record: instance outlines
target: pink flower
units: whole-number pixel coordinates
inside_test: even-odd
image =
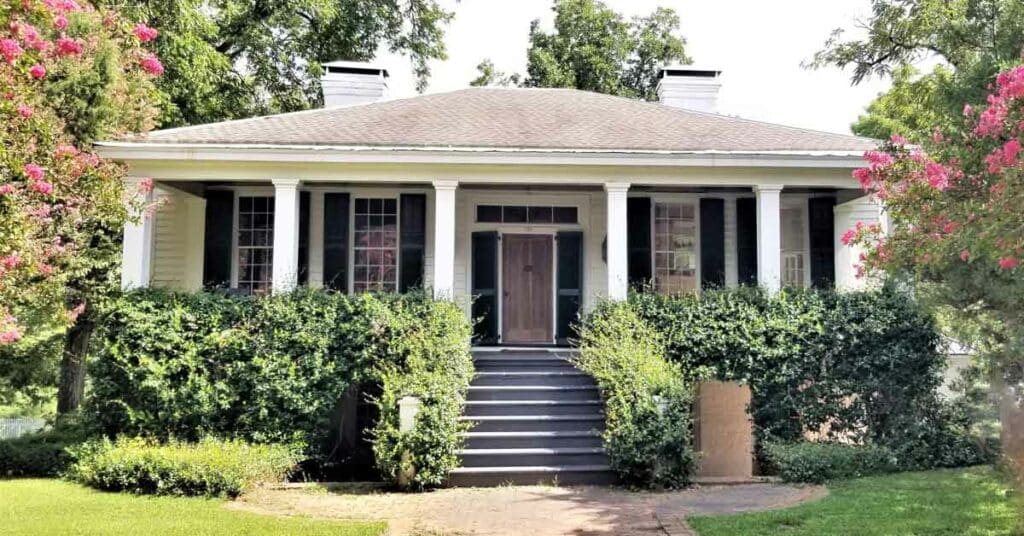
[[[163,65],[155,55],[151,53],[146,53],[140,61],[140,66],[151,75],[158,76],[162,75],[164,71]]]
[[[24,51],[18,42],[13,39],[6,38],[4,39],[0,39],[0,54],[8,64],[14,64],[17,60],[24,52]]]
[[[136,37],[143,43],[149,42],[155,39],[158,34],[157,30],[142,23],[139,23],[134,27],[133,32]]]
[[[25,175],[36,181],[42,180],[46,172],[39,165],[32,163],[23,165],[23,171]]]
[[[893,157],[887,153],[876,151],[867,151],[864,155],[864,159],[868,162],[870,167],[872,170],[890,166],[894,161]]]
[[[893,144],[900,145],[907,145],[907,138],[895,133],[891,135],[890,139]]]
[[[969,250],[965,249],[961,251],[959,256],[962,261],[966,262],[970,259],[970,255]]]
[[[51,265],[44,263],[36,263],[36,269],[44,275],[51,275],[55,272],[55,268]]]
[[[871,187],[872,183],[871,170],[867,168],[860,168],[853,171],[853,177],[856,178],[864,191],[869,191]]]
[[[25,119],[30,118],[33,114],[33,110],[30,106],[24,105],[19,105],[17,108],[18,115]]]
[[[844,232],[844,233],[841,237],[841,241],[843,245],[849,246],[853,241],[856,238],[857,230],[852,228]]]
[[[144,178],[139,181],[137,185],[137,189],[139,193],[144,195],[149,193],[153,190],[154,182],[152,178]]]
[[[942,165],[936,162],[930,161],[925,166],[925,177],[930,186],[941,191],[947,190],[950,184],[948,170]]]
[[[13,193],[15,189],[14,185],[10,183],[5,183],[0,186],[0,195],[5,195]]]
[[[2,264],[5,269],[10,270],[15,268],[21,264],[21,258],[18,254],[13,254],[0,258],[0,264]]]
[[[999,264],[1000,268],[1005,270],[1012,269],[1017,267],[1019,263],[1018,259],[1012,256],[1008,256],[1000,259]]]
[[[59,158],[72,156],[76,156],[78,153],[78,149],[72,145],[68,144],[61,144],[56,147],[55,152],[55,156]]]
[[[52,193],[53,187],[51,183],[44,181],[39,180],[31,181],[30,187],[32,190],[44,195],[48,195]]]
[[[972,106],[969,104],[965,104],[963,110],[963,115],[966,117],[973,115],[974,111]]]
[[[30,68],[30,74],[33,78],[38,79],[45,77],[46,71],[45,67],[37,63]]]
[[[22,334],[18,327],[14,326],[9,326],[11,327],[6,327],[0,330],[0,344],[9,344],[15,342],[21,338]]]
[[[57,14],[59,15],[55,16],[53,21],[54,27],[60,30],[64,30],[68,27],[69,22],[66,16],[62,14]]]
[[[80,54],[82,51],[82,45],[75,39],[64,37],[62,37],[57,40],[57,53],[61,56],[70,56]]]
[[[71,322],[75,322],[78,318],[84,311],[86,306],[84,302],[78,305],[68,312],[68,317]]]

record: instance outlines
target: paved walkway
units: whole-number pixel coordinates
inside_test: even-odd
[[[686,536],[692,534],[684,522],[687,515],[729,513],[787,507],[823,497],[827,492],[823,487],[800,487],[766,484],[705,487],[666,493],[635,493],[613,488],[591,487],[566,488],[541,486],[445,489],[421,494],[388,493],[372,488],[347,486],[331,489],[307,486],[260,490],[230,504],[232,508],[274,515],[301,515],[322,518],[376,520],[386,520],[393,536],[519,536]]]

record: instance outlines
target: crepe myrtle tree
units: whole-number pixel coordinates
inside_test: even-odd
[[[1004,454],[1019,465],[1024,457],[1024,265],[1024,152],[1024,64],[1000,73],[991,87],[986,106],[979,110],[965,105],[960,128],[934,132],[927,144],[913,146],[896,134],[879,150],[866,153],[867,167],[853,172],[866,192],[883,205],[892,225],[884,232],[879,224],[858,224],[842,236],[842,243],[863,247],[860,269],[864,272],[878,271],[911,276],[921,291],[956,313],[959,327],[973,326],[957,332],[973,344],[989,370],[994,394],[1000,405]]]
[[[0,348],[26,345],[67,331],[69,338],[90,313],[110,278],[120,230],[130,216],[130,205],[140,203],[137,191],[124,192],[124,169],[97,156],[87,148],[94,138],[150,129],[155,115],[153,78],[162,74],[162,64],[144,45],[156,38],[156,29],[126,21],[113,10],[101,10],[74,0],[25,0],[0,4]],[[71,389],[80,393],[84,378],[84,352],[70,356],[64,351],[61,375],[70,367]],[[142,189],[152,188],[151,181],[142,181]],[[69,356],[79,360],[68,367]]]

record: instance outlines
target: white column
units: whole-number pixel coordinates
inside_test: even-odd
[[[434,190],[434,223],[433,280],[434,298],[439,299],[451,299],[455,297],[454,288],[455,250],[456,191],[458,182],[450,180],[433,181]]]
[[[155,222],[155,211],[150,208],[153,202],[153,189],[150,185],[145,191],[140,190],[145,181],[151,179],[129,178],[125,180],[125,195],[133,199],[141,201],[145,206],[143,211],[131,210],[130,216],[132,220],[125,223],[123,237],[123,249],[121,283],[124,290],[147,287],[150,283],[153,248],[153,238]]]
[[[777,292],[781,287],[781,241],[780,196],[783,185],[759,185],[754,188],[757,200],[757,239],[758,283],[769,292]]]
[[[628,284],[627,205],[627,193],[630,185],[626,183],[606,183],[604,186],[607,202],[607,257],[608,297],[613,300],[625,300],[628,296]]]
[[[301,182],[297,179],[274,179],[274,207],[272,286],[273,292],[287,292],[297,287],[299,233],[299,194],[298,187]]]

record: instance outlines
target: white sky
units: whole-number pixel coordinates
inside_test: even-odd
[[[646,14],[661,6],[674,8],[681,17],[681,32],[687,41],[687,52],[697,65],[723,70],[719,107],[720,113],[820,130],[846,133],[863,108],[880,92],[888,88],[888,81],[873,79],[851,88],[849,73],[833,68],[806,71],[800,65],[819,49],[835,27],[844,27],[852,34],[855,19],[865,19],[871,13],[868,0],[604,0],[607,5],[628,17]],[[476,75],[475,66],[484,58],[491,58],[501,71],[524,73],[530,21],[538,17],[549,30],[553,23],[552,0],[440,0],[456,14],[445,35],[450,59],[433,63],[428,93],[464,88]],[[383,55],[377,61],[389,69],[391,76],[389,93],[391,98],[415,95],[415,86],[408,60],[399,56]]]

